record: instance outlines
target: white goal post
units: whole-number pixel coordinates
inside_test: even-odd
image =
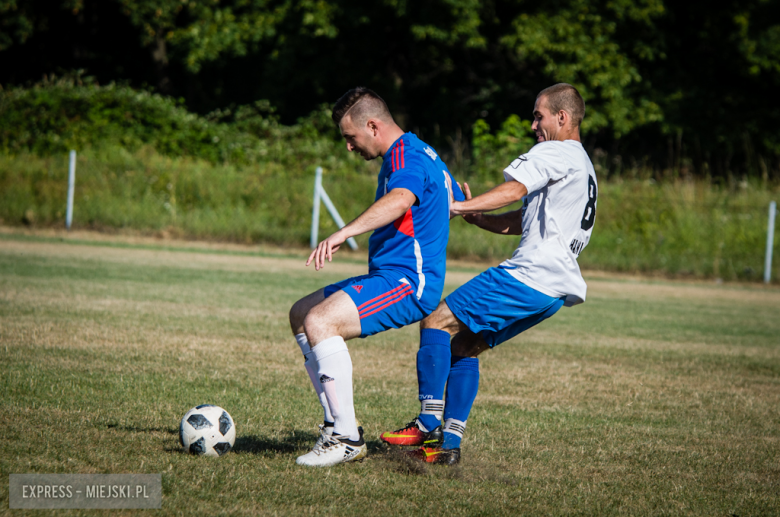
[[[69,154],[69,174],[67,195],[66,214],[66,226],[67,230],[70,230],[72,221],[74,197],[75,183],[76,152],[76,151],[72,149]]]
[[[764,282],[768,284],[771,280],[772,262],[772,257],[775,225],[776,209],[776,201],[771,201],[769,206],[768,223],[765,260],[764,275]]]
[[[339,214],[335,206],[322,186],[322,167],[317,167],[315,173],[315,179],[311,231],[310,246],[313,250],[318,244],[318,235],[320,207],[320,201],[324,203],[331,216],[340,229],[344,227],[345,223]],[[357,250],[358,246],[353,237],[347,238],[347,243],[352,250]]]

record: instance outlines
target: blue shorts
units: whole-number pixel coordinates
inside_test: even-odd
[[[490,268],[460,287],[445,299],[450,311],[473,332],[481,337],[491,348],[506,341],[555,314],[564,303],[566,297],[556,298],[546,295],[527,286],[516,279],[505,270],[500,268]]]
[[[361,326],[361,337],[364,338],[392,328],[400,328],[419,321],[427,315],[415,294],[416,287],[401,273],[386,270],[382,270],[344,280],[325,287],[324,294],[326,298],[338,291],[344,291],[352,299],[359,311]]]

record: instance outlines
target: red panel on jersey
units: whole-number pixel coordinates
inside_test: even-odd
[[[402,233],[410,237],[414,238],[414,228],[412,214],[412,210],[410,207],[405,214],[397,219],[394,223],[395,228]]]

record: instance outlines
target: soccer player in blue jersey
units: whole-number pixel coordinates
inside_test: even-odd
[[[413,454],[426,462],[452,465],[459,462],[466,422],[477,393],[479,380],[478,355],[508,340],[552,316],[562,307],[584,302],[587,288],[577,262],[578,256],[589,242],[596,216],[597,184],[594,168],[580,141],[579,129],[585,110],[583,99],[573,86],[561,82],[540,92],[535,103],[533,128],[538,142],[529,152],[518,157],[504,169],[505,183],[473,199],[465,184],[466,202],[452,202],[453,215],[463,215],[467,222],[494,233],[523,236],[513,256],[494,268],[490,268],[459,288],[445,299],[436,310],[421,322],[421,338],[417,366],[421,413],[402,429],[382,434],[381,439],[389,444],[423,446]],[[525,201],[521,209],[501,214],[485,214],[521,200]]]
[[[375,202],[357,218],[319,244],[306,262],[320,271],[347,239],[370,231],[368,274],[347,279],[314,292],[295,303],[290,312],[291,329],[306,359],[305,367],[325,412],[320,437],[310,452],[297,458],[297,464],[309,466],[328,466],[365,457],[368,451],[356,421],[353,404],[352,363],[345,341],[358,337],[365,337],[393,328],[399,328],[421,320],[436,308],[443,291],[451,202],[465,198],[437,153],[413,134],[404,132],[394,121],[384,101],[368,88],[355,88],[337,100],[333,110],[333,119],[338,125],[350,152],[357,152],[366,160],[382,157],[383,163],[379,174]]]

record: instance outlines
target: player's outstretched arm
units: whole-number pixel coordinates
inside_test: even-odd
[[[473,198],[472,198],[468,185],[464,183],[463,190],[467,200],[460,202],[454,201],[451,206],[451,213],[455,215],[479,214],[503,208],[512,204],[522,199],[528,192],[526,187],[522,183],[515,181],[507,181],[485,193]]]
[[[324,266],[325,260],[332,261],[332,256],[348,238],[357,236],[382,227],[391,223],[406,213],[414,204],[416,197],[410,190],[403,188],[397,188],[392,190],[375,202],[358,217],[338,231],[319,243],[306,262],[306,266],[314,262],[315,270],[319,270]]]
[[[512,211],[500,214],[488,214],[474,213],[464,214],[463,218],[469,223],[491,232],[499,234],[512,235],[518,235],[522,234],[522,209]],[[472,196],[468,184],[464,182],[463,189],[466,201],[471,200]]]

